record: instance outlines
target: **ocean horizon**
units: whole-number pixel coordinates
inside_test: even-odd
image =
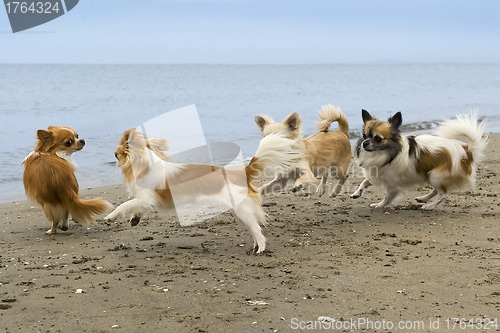
[[[253,155],[261,138],[253,117],[258,114],[269,115],[278,122],[292,111],[297,111],[303,119],[304,135],[314,134],[320,106],[327,104],[338,105],[347,116],[353,138],[361,132],[361,108],[366,109],[380,119],[386,119],[397,111],[402,111],[405,132],[430,132],[437,121],[477,109],[480,117],[487,119],[489,132],[500,132],[500,63],[436,63],[404,64],[379,63],[373,64],[174,64],[0,64],[0,112],[4,134],[0,138],[0,187],[0,203],[25,199],[22,181],[23,168],[21,163],[34,147],[36,131],[54,125],[73,127],[87,143],[86,147],[73,155],[79,167],[76,175],[82,188],[122,183],[114,158],[114,150],[123,131],[131,127],[135,127],[170,111],[194,104],[207,142],[229,142],[237,144],[246,160]],[[188,122],[180,122],[177,129],[189,136],[194,127]],[[169,141],[169,133],[163,135]]]

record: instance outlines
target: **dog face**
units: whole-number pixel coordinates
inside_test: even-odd
[[[125,130],[115,151],[115,156],[117,160],[117,164],[121,169],[126,181],[131,182],[136,179],[145,176],[149,171],[151,166],[158,161],[153,158],[152,151],[160,160],[169,161],[169,157],[165,153],[168,149],[167,141],[164,139],[149,139],[142,133],[133,128]]]
[[[272,133],[277,133],[282,135],[287,138],[292,139],[296,139],[302,136],[301,123],[302,121],[297,112],[293,112],[287,116],[283,122],[274,122],[273,119],[267,116],[261,116],[259,115],[255,116],[255,121],[262,133],[263,138],[264,137]]]
[[[389,118],[387,122],[382,121],[375,119],[367,110],[362,110],[362,116],[364,124],[363,135],[358,142],[358,149],[363,148],[366,152],[381,151],[389,151],[400,150],[400,142],[401,136],[400,131],[400,127],[402,123],[402,117],[401,112],[397,112],[396,114]]]
[[[37,130],[37,136],[38,140],[36,150],[41,153],[54,154],[70,155],[75,152],[81,150],[85,145],[85,140],[79,138],[75,130],[69,127],[49,126],[47,130]]]
[[[134,127],[125,131],[122,136],[115,152],[115,158],[117,159],[117,163],[119,167],[124,167],[122,166],[126,165],[129,160],[129,143],[130,137],[135,131]]]

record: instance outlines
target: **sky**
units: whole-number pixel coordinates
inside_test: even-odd
[[[13,34],[5,10],[0,7],[0,63],[141,63],[276,64],[356,63],[481,63],[500,62],[500,0],[352,0],[348,1],[320,0],[144,0],[137,1],[117,0],[81,0],[74,9],[53,21],[26,31]]]

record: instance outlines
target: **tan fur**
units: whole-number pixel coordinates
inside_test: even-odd
[[[449,176],[447,176],[442,178],[440,188],[445,194],[450,187],[455,187],[468,182],[469,181],[469,177],[472,173],[472,165],[473,159],[472,154],[469,150],[465,149],[467,157],[460,160],[460,164],[463,174],[453,174],[452,171],[453,165],[451,157],[449,153],[446,149],[442,148],[443,149],[433,154],[426,152],[422,152],[418,160],[417,161],[416,172],[423,175],[428,175],[432,172],[438,172]]]
[[[255,120],[261,131],[264,137],[271,133],[279,133],[291,138],[302,138],[301,144],[298,148],[304,151],[304,157],[299,167],[301,176],[297,177],[296,172],[285,175],[279,175],[276,179],[262,187],[262,193],[265,194],[273,192],[274,188],[279,189],[285,186],[288,179],[295,179],[294,190],[296,190],[311,184],[316,186],[318,183],[316,177],[321,177],[321,181],[316,191],[320,196],[325,192],[324,187],[329,174],[340,181],[332,192],[331,196],[339,194],[342,186],[348,176],[348,168],[351,158],[351,145],[349,139],[349,127],[346,119],[343,113],[338,109],[330,105],[326,105],[320,111],[320,120],[318,123],[319,132],[303,140],[301,125],[302,121],[296,112],[291,113],[283,122],[276,123],[269,116],[256,116]],[[339,130],[329,130],[328,128],[333,121],[339,121]],[[341,116],[333,117],[332,109]],[[289,124],[291,119],[294,124]]]
[[[83,148],[85,142],[78,139],[78,136],[74,130],[66,127],[51,126],[46,130],[37,131],[38,141],[34,150],[23,162],[25,169],[23,176],[24,187],[28,198],[35,201],[41,205],[47,218],[52,222],[52,227],[48,232],[49,236],[57,232],[57,227],[67,231],[69,214],[71,214],[75,221],[87,226],[94,222],[95,216],[105,213],[111,206],[107,201],[101,198],[86,200],[82,200],[78,195],[79,187],[74,172],[75,167],[69,157],[70,154]]]
[[[384,139],[390,139],[392,138],[391,133],[391,129],[390,124],[387,123],[382,121],[376,120],[370,120],[372,121],[368,121],[365,125],[365,133],[372,133],[373,135],[378,134]]]
[[[349,130],[349,126],[346,118],[344,114],[340,110],[340,109],[334,106],[330,105],[324,105],[319,112],[320,120],[317,125],[319,131],[324,132],[330,131],[329,130],[331,123],[336,121],[338,123],[339,131],[344,133],[348,138],[350,135]]]
[[[464,173],[468,176],[469,176],[472,174],[473,170],[472,165],[474,161],[473,155],[471,151],[469,150],[467,146],[465,146],[464,149],[466,153],[467,157],[462,159],[461,160],[461,166]]]
[[[427,175],[429,172],[433,171],[451,173],[452,167],[453,166],[451,157],[449,153],[446,149],[442,148],[443,149],[433,153],[427,152],[425,151],[421,152],[419,159],[417,161],[416,172],[423,175]]]

